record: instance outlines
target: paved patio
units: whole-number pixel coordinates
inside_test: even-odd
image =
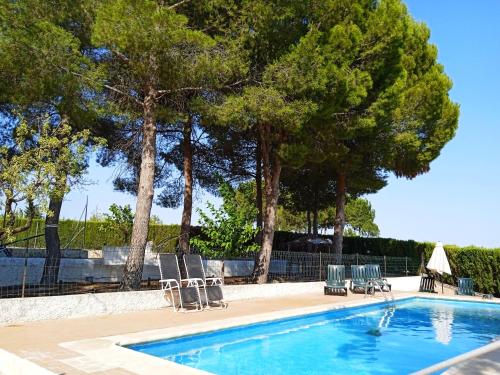
[[[62,343],[135,333],[151,330],[164,330],[170,328],[195,324],[241,317],[243,323],[245,317],[285,310],[335,304],[342,305],[364,301],[364,295],[357,294],[346,297],[340,296],[324,296],[320,290],[318,293],[284,298],[262,299],[232,302],[227,310],[213,310],[196,313],[176,313],[169,309],[165,309],[112,315],[52,321],[31,322],[23,324],[0,327],[0,348],[4,349],[58,374],[108,374],[112,375],[123,374],[133,374],[133,372],[101,362],[88,360],[79,353],[61,346]],[[410,293],[394,293],[396,298],[411,295]],[[452,289],[445,289],[445,295],[452,295]]]

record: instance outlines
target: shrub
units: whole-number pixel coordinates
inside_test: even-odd
[[[223,199],[223,203],[220,208],[215,208],[213,204],[208,203],[209,215],[198,209],[201,218],[202,226],[201,231],[203,236],[193,236],[191,239],[191,245],[197,249],[201,254],[211,257],[235,257],[248,255],[258,250],[258,246],[254,241],[255,237],[258,233],[258,229],[254,227],[253,222],[256,214],[256,210],[254,206],[250,204],[246,205],[239,201],[236,192],[228,183],[220,182],[218,190]]]

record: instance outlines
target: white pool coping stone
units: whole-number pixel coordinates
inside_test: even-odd
[[[14,354],[4,350],[0,348],[0,375],[56,375],[56,374],[26,359],[20,357]]]
[[[370,305],[380,303],[380,299],[371,299],[320,305],[311,307],[282,310],[273,312],[206,322],[163,329],[151,330],[121,335],[110,336],[93,339],[61,343],[60,346],[78,353],[81,359],[85,358],[91,363],[97,364],[99,363],[108,368],[122,368],[138,375],[151,375],[161,373],[170,373],[192,375],[210,374],[207,372],[135,351],[123,346],[146,342],[155,341],[225,329],[240,326],[276,320],[332,310]],[[448,362],[443,368],[441,364],[434,365],[442,369],[459,364],[466,360],[468,364],[487,352],[500,349],[500,343],[496,342],[443,362]],[[460,296],[441,298],[437,296],[412,294],[402,295],[395,298],[396,301],[413,297],[445,299],[460,301],[478,301],[470,298]],[[453,368],[446,373],[451,374],[465,374],[468,372],[450,372]],[[498,305],[498,301],[486,301]]]

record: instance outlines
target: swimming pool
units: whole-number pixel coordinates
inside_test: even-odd
[[[216,374],[323,374],[327,373],[344,374],[403,374],[413,372],[487,344],[500,335],[500,305],[496,304],[420,298],[398,300],[396,310],[388,310],[381,304],[336,310],[221,330],[212,332],[153,342],[131,345],[127,348]]]

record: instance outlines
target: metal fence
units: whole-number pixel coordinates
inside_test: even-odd
[[[4,274],[0,276],[0,298],[17,298],[79,294],[111,292],[115,292],[120,291],[120,282],[123,271],[123,267],[117,271],[114,276],[112,271],[106,275],[101,275],[98,273],[89,277],[90,272],[82,267],[81,269],[72,269],[64,266],[60,267],[46,266],[29,261],[24,265],[11,267],[8,277]],[[144,290],[159,289],[159,277],[144,279],[139,289]]]
[[[270,279],[276,279],[286,281],[318,281],[325,280],[327,265],[332,264],[342,264],[346,266],[346,277],[351,278],[351,265],[374,264],[379,264],[384,277],[407,276],[416,275],[420,267],[420,261],[409,257],[398,257],[376,256],[357,254],[345,254],[339,257],[335,254],[327,253],[287,252],[283,251],[273,251],[271,259],[271,265],[269,275]]]
[[[35,255],[22,257],[16,256],[0,257],[0,298],[43,296],[120,291],[120,283],[128,248],[113,248],[102,252],[101,257],[91,258],[62,258],[59,266],[46,265],[45,258]],[[340,257],[330,253],[319,253],[272,251],[268,282],[325,281],[327,264],[344,264],[346,268],[346,277],[350,277],[351,265],[379,263],[383,277],[417,275],[421,261],[407,257],[392,257],[355,254],[347,254]],[[204,259],[207,276],[224,277],[226,284],[241,284],[250,283],[254,264],[254,257],[244,258]],[[158,281],[160,277],[156,253],[150,250],[146,254],[141,289],[159,289]]]

